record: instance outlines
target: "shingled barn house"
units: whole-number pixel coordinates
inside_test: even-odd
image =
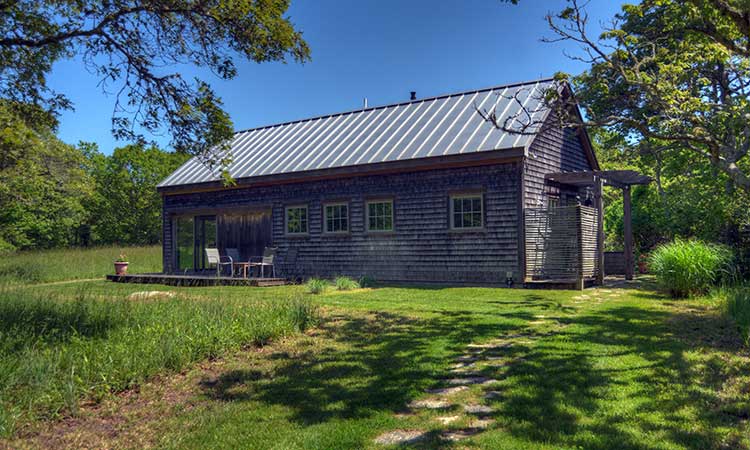
[[[371,277],[379,281],[459,284],[588,283],[603,277],[603,249],[600,190],[604,181],[628,191],[631,184],[645,181],[635,173],[601,172],[586,132],[559,126],[550,109],[541,107],[540,97],[547,88],[569,89],[548,79],[409,101],[239,131],[230,142],[232,161],[228,169],[237,184],[225,187],[217,171],[192,158],[157,186],[163,198],[163,264],[165,274],[196,273],[206,269],[205,247],[238,248],[242,259],[263,254],[264,247],[276,247],[276,276],[292,279],[342,275]],[[501,119],[525,110],[533,112],[535,125],[522,134],[505,132],[483,119],[476,110],[495,110]]]

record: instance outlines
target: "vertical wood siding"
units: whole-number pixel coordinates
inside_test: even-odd
[[[286,277],[298,277],[347,275],[355,277],[366,275],[385,281],[472,283],[504,283],[507,271],[513,272],[515,280],[521,280],[519,253],[519,218],[521,162],[487,166],[447,169],[390,175],[368,176],[261,187],[164,196],[164,271],[172,271],[171,214],[192,210],[251,209],[270,207],[272,211],[272,241],[279,248],[277,272]],[[463,232],[449,230],[449,195],[457,192],[482,192],[484,201],[484,227],[481,231]],[[394,206],[394,231],[387,233],[367,233],[365,227],[365,202],[372,198],[392,198]],[[345,201],[349,203],[350,232],[332,235],[322,232],[323,203]],[[285,205],[308,205],[309,235],[302,237],[285,235]]]

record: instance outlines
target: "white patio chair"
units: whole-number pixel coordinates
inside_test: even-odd
[[[264,271],[264,267],[270,266],[272,271],[273,278],[276,278],[275,271],[274,261],[277,248],[273,247],[265,247],[263,255],[260,262],[250,262],[250,267],[260,267],[260,274],[262,279],[265,276]]]
[[[207,266],[216,265],[217,277],[221,277],[221,267],[229,265],[230,269],[230,274],[233,274],[233,261],[231,257],[227,256],[221,256],[217,248],[205,248],[207,262]]]

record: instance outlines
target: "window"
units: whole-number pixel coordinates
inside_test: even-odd
[[[308,210],[307,206],[294,206],[286,208],[286,230],[287,234],[304,234],[308,233]]]
[[[548,199],[548,209],[552,209],[557,208],[560,206],[560,197],[554,196],[549,196]]]
[[[378,232],[393,231],[393,204],[392,200],[378,200],[376,201],[370,201],[366,203],[367,225],[367,230],[369,231]]]
[[[325,205],[324,210],[325,212],[324,231],[328,233],[341,233],[349,231],[348,216],[348,203],[339,203],[337,204],[331,204]]]
[[[482,194],[470,194],[466,195],[461,195],[451,196],[450,207],[451,211],[451,228],[464,230],[467,229],[478,229],[483,227],[483,199]]]

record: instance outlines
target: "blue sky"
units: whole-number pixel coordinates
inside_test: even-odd
[[[562,50],[575,51],[571,45],[541,43],[540,39],[551,34],[543,17],[549,11],[559,11],[567,3],[563,0],[523,0],[516,6],[496,0],[374,0],[354,1],[332,0],[293,0],[288,14],[311,47],[313,60],[303,65],[295,64],[238,62],[239,76],[228,82],[205,76],[223,100],[237,130],[359,108],[366,96],[371,107],[408,100],[409,92],[416,91],[419,98],[551,76],[558,71],[577,73],[586,67],[565,57]],[[97,78],[89,74],[76,59],[57,63],[50,77],[50,84],[73,99],[75,110],[62,114],[59,135],[64,142],[75,143],[82,140],[96,142],[105,154],[124,142],[116,142],[110,132],[114,99],[102,93]],[[593,26],[610,19],[619,9],[620,1],[592,0],[587,9]],[[186,78],[202,72],[184,66],[180,70]],[[157,142],[166,146],[169,140],[166,136],[156,137]]]

